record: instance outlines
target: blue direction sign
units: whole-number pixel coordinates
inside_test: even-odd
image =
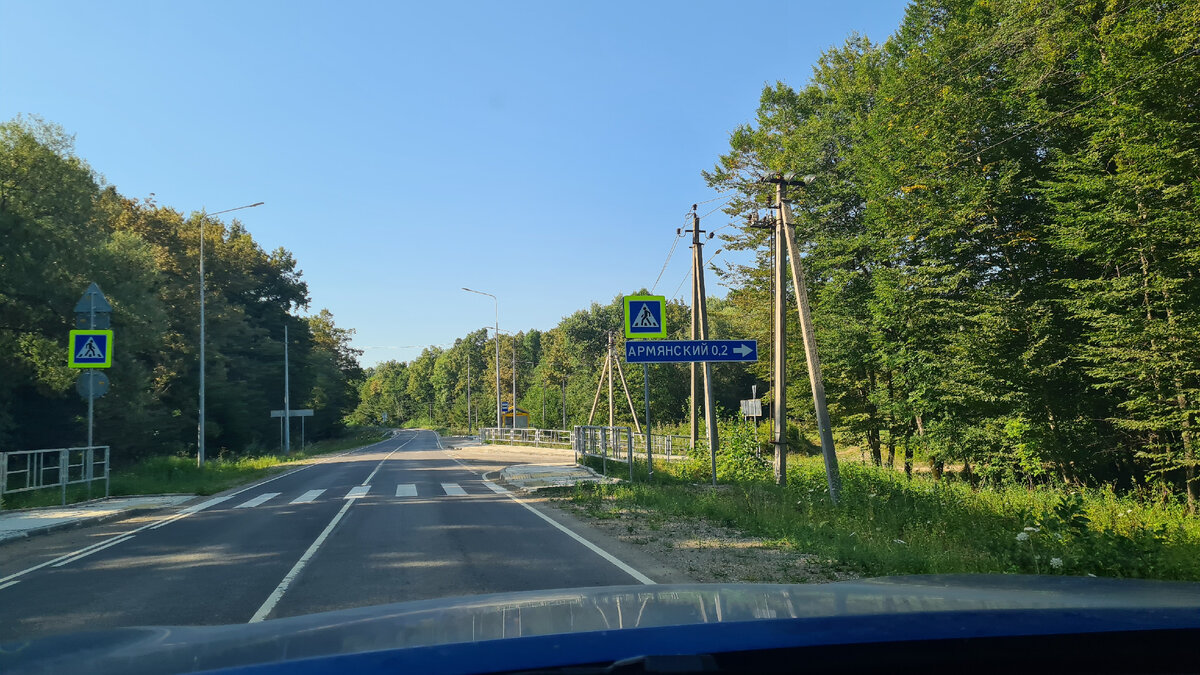
[[[625,343],[626,363],[726,362],[751,362],[758,361],[757,340],[656,340],[652,341],[630,340]]]
[[[501,405],[501,412],[504,413],[508,413],[509,409],[509,404],[507,401],[503,401]]]
[[[68,366],[72,368],[106,368],[111,367],[112,359],[112,351],[113,331],[109,330],[70,330]]]

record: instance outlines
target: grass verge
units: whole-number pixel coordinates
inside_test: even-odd
[[[1147,503],[1116,494],[1112,489],[1078,490],[1013,486],[975,488],[964,482],[918,476],[908,479],[894,470],[847,463],[841,466],[842,498],[836,507],[829,502],[822,460],[818,457],[791,456],[787,487],[759,478],[726,479],[716,487],[695,483],[694,467],[657,465],[653,482],[647,480],[642,466],[634,483],[577,485],[568,498],[581,506],[649,509],[663,515],[697,517],[778,543],[780,547],[834,558],[865,575],[945,573],[1032,573],[1200,580],[1200,522],[1178,503]],[[627,465],[609,462],[609,474],[627,478]]]
[[[114,496],[175,493],[210,495],[264,477],[290,464],[317,456],[359,447],[380,440],[383,430],[374,428],[350,429],[344,436],[312,443],[303,451],[286,456],[273,454],[232,458],[209,459],[202,468],[197,466],[195,458],[186,456],[164,456],[148,458],[130,466],[112,471],[109,493]],[[43,490],[6,495],[1,508],[12,509],[59,505],[61,501],[61,488],[48,488]],[[67,504],[103,495],[103,481],[96,481],[89,494],[86,484],[67,486]]]

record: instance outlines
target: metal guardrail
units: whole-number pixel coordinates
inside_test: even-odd
[[[564,430],[525,428],[512,429],[508,428],[479,428],[480,442],[485,443],[507,443],[529,445],[537,447],[556,447],[567,449],[572,448],[572,432]]]
[[[110,446],[91,446],[85,447],[0,452],[0,495],[59,487],[61,491],[61,503],[66,505],[66,489],[68,485],[86,483],[90,491],[92,482],[103,479],[105,486],[105,497],[109,496],[110,462]]]
[[[611,459],[628,464],[631,482],[633,478],[634,449],[633,430],[629,427],[576,426],[573,431],[573,446],[577,463],[581,455],[601,458],[603,463],[602,468],[603,473],[607,474],[607,461]]]
[[[505,443],[529,445],[537,447],[556,447],[566,449],[575,448],[575,431],[582,428],[593,429],[607,429],[601,426],[587,427],[578,426],[573,430],[541,429],[482,428],[478,430],[481,443]],[[686,459],[691,444],[688,436],[660,434],[651,434],[652,455],[655,460],[675,461]],[[645,434],[633,434],[633,449],[640,456],[645,456]],[[698,444],[702,447],[707,444],[707,439],[698,439]],[[618,429],[626,429],[626,427],[614,427]]]

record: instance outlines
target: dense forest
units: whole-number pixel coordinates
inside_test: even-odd
[[[1196,430],[1200,377],[1200,4],[1191,0],[920,0],[911,4],[898,31],[881,44],[856,35],[824,53],[801,89],[780,82],[764,88],[755,120],[733,130],[729,150],[705,176],[726,201],[722,213],[736,224],[722,237],[724,247],[756,251],[756,265],[714,267],[730,294],[710,307],[712,337],[752,337],[769,343],[771,297],[769,232],[742,226],[747,215],[769,213],[774,193],[757,181],[766,173],[791,171],[818,176],[808,188],[788,194],[800,240],[832,415],[840,442],[862,447],[876,463],[929,461],[935,476],[950,467],[967,479],[1098,483],[1196,500]],[[499,369],[504,393],[511,391],[514,353],[519,403],[535,426],[560,427],[564,398],[569,425],[587,420],[606,346],[606,333],[620,328],[619,300],[568,315],[555,329],[491,337],[482,329],[406,363],[387,362],[369,371],[353,421],[424,418],[464,426],[468,360],[478,422],[494,425],[495,352],[491,340],[501,340]],[[687,378],[677,365],[650,368],[654,419],[677,424],[686,416]],[[794,311],[789,314],[789,417],[812,438],[812,406]],[[765,391],[770,360],[750,366],[715,366],[717,395],[729,416],[755,381]],[[672,304],[667,324],[679,338],[686,329],[688,307]],[[625,370],[640,411],[641,370]],[[618,394],[617,419],[630,417]]]
[[[278,420],[268,418],[269,410],[283,407],[283,328],[289,328],[291,406],[317,410],[307,429],[310,438],[334,433],[357,402],[358,352],[349,345],[352,331],[337,327],[330,312],[323,310],[309,317],[296,314],[309,306],[308,290],[294,257],[284,248],[266,253],[236,219],[227,224],[198,212],[187,216],[152,200],[124,197],[73,152],[73,138],[58,126],[30,116],[0,124],[0,354],[0,448],[8,451],[86,445],[86,405],[74,389],[78,371],[67,368],[67,336],[74,323],[73,306],[91,281],[98,283],[113,307],[114,354],[110,392],[96,402],[95,443],[112,446],[117,466],[152,455],[194,453],[197,445],[199,248],[202,218],[205,226],[207,357],[207,444],[209,456],[276,448],[279,434]]]

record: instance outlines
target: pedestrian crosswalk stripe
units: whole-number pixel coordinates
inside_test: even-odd
[[[463,488],[456,483],[441,483],[442,487],[446,494],[450,496],[463,496],[467,494]]]
[[[290,504],[295,504],[310,503],[316,500],[321,494],[325,492],[325,489],[317,489],[308,491],[301,495],[301,496],[290,502]]]
[[[364,485],[362,486],[357,486],[353,488],[345,495],[344,499],[352,499],[365,497],[370,490],[370,486]]]
[[[397,484],[395,496],[400,497],[412,497],[417,496],[416,484]]]
[[[235,508],[250,508],[258,506],[282,493],[274,492],[264,493],[243,503],[236,506]]]
[[[488,481],[483,481],[483,484],[495,493],[500,494],[507,492],[506,489],[492,482]]]

